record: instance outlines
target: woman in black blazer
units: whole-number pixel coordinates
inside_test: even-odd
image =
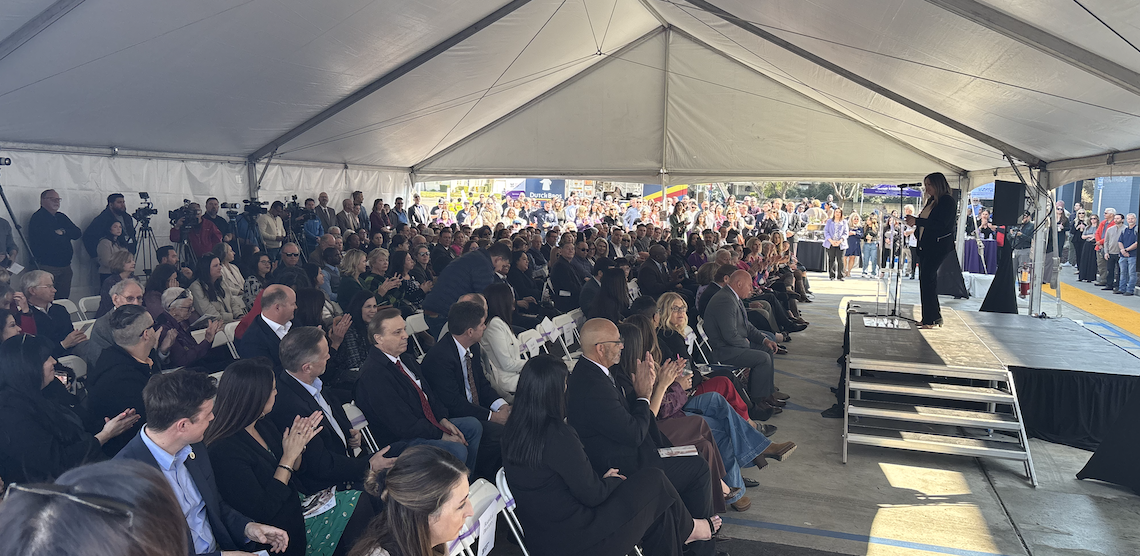
[[[505,474],[517,504],[528,550],[535,555],[575,555],[619,556],[631,552],[635,545],[641,545],[647,555],[681,555],[683,545],[695,540],[708,540],[719,526],[719,518],[693,520],[674,488],[661,470],[649,467],[625,477],[616,469],[611,469],[601,478],[595,473],[574,429],[565,423],[565,387],[568,373],[564,363],[554,356],[542,355],[528,361],[521,374],[510,419],[503,434],[502,445]]]
[[[93,435],[86,432],[79,417],[69,409],[44,396],[46,390],[53,385],[55,360],[51,355],[51,343],[43,338],[19,333],[0,344],[0,422],[5,423],[0,433],[0,476],[6,482],[45,482],[53,480],[67,470],[87,462],[105,459],[100,447],[110,439],[131,428],[140,419],[133,409],[128,409],[106,422],[98,433]]]
[[[288,533],[290,541],[284,555],[291,555],[346,553],[370,517],[369,504],[356,505],[359,491],[336,492],[336,505],[330,512],[313,517],[307,528],[298,491],[293,484],[293,474],[302,464],[302,454],[306,446],[321,430],[322,413],[318,411],[307,417],[296,416],[291,427],[280,433],[271,420],[263,418],[273,409],[276,392],[275,378],[270,362],[263,358],[242,359],[227,367],[220,381],[214,408],[215,419],[204,434],[220,495],[232,507],[254,521],[279,527]],[[307,548],[306,528],[322,530],[309,541],[315,545]],[[353,525],[346,526],[352,516]]]
[[[928,201],[918,217],[910,215],[906,216],[907,225],[918,227],[919,238],[917,259],[920,273],[920,296],[922,307],[921,328],[930,328],[943,325],[937,294],[937,271],[944,258],[954,249],[956,207],[948,181],[942,173],[931,173],[924,178],[924,184]]]

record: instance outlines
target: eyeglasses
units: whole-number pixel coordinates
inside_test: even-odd
[[[283,253],[282,256],[287,257],[298,257],[301,255],[298,253]]]
[[[685,306],[674,306],[672,307],[671,308],[671,312],[676,313],[683,313],[687,310]]]
[[[49,497],[57,497],[118,517],[125,517],[128,521],[128,527],[133,526],[133,507],[125,502],[96,494],[74,493],[74,487],[65,485],[43,484],[26,486],[14,483],[9,485],[6,491],[5,498],[9,498],[13,491],[26,493]]]
[[[132,303],[139,302],[143,301],[143,296],[122,296],[128,303]]]
[[[595,345],[613,344],[620,345],[624,345],[624,341],[622,340],[617,340],[615,341],[604,341],[595,343]]]

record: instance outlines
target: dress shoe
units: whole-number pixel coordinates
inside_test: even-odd
[[[771,395],[761,400],[761,401],[773,407],[780,408],[785,407],[787,402],[775,398],[775,397]]]
[[[788,351],[786,347],[778,344],[775,354],[779,355],[783,355],[788,353]],[[1120,293],[1122,292],[1118,292],[1116,293]]]
[[[775,443],[771,444],[762,452],[761,457],[778,460],[782,462],[794,452],[797,447],[795,443],[791,441],[777,444]]]
[[[759,403],[748,409],[748,414],[750,419],[758,421],[766,421],[772,417],[775,414],[774,409],[766,404]]]
[[[736,511],[741,512],[747,511],[752,506],[751,501],[748,496],[743,496],[738,500],[730,504],[731,508]]]
[[[1107,287],[1103,287],[1102,290],[1109,291],[1114,289],[1114,288],[1110,286],[1105,286]]]
[[[732,498],[736,496],[740,493],[741,489],[741,487],[737,487],[735,488],[731,488],[728,494],[727,493],[724,497],[726,500]]]
[[[777,427],[773,425],[766,424],[759,421],[750,419],[749,421],[753,428],[765,436],[770,438],[777,431]]]
[[[844,410],[843,406],[838,403],[820,413],[823,418],[844,418]]]
[[[750,488],[756,488],[760,486],[760,483],[757,481],[746,477],[742,477],[745,487]]]
[[[775,389],[777,390],[773,393],[773,397],[779,400],[785,400],[790,399],[790,395],[784,393],[778,389]]]
[[[1113,294],[1119,294],[1123,295],[1124,293],[1123,291],[1115,290],[1114,289]]]
[[[805,324],[801,324],[794,322],[790,323],[788,328],[789,332],[799,332],[805,330],[808,326]]]

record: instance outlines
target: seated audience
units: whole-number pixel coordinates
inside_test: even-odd
[[[411,272],[415,266],[415,262],[409,252],[401,250],[392,252],[388,272],[390,277],[400,279],[399,287],[389,292],[397,298],[402,309],[408,316],[407,309],[414,311],[420,308],[427,293],[431,291],[433,282],[420,283],[412,277]]]
[[[580,294],[585,279],[589,276],[581,276],[579,272],[571,262],[575,253],[573,239],[564,239],[558,248],[556,260],[552,260],[550,268],[550,279],[555,308],[562,312],[567,313],[580,307]],[[590,310],[583,307],[584,311]]]
[[[331,247],[323,250],[321,254],[321,258],[316,261],[320,266],[331,300],[336,301],[339,297],[339,291],[341,279],[339,267],[343,260],[343,253],[338,247]]]
[[[326,298],[324,293],[317,288],[302,288],[296,291],[296,307],[292,321],[293,326],[309,326],[324,327],[326,323],[324,319],[324,313]]]
[[[386,503],[384,511],[371,522],[368,529],[350,552],[348,556],[403,556],[441,554],[446,553],[446,545],[457,538],[467,519],[473,516],[473,509],[469,499],[468,470],[455,456],[443,450],[429,446],[422,446],[409,449],[397,459],[395,465],[388,474],[385,486],[369,482],[369,491],[379,497],[382,492]]]
[[[0,343],[14,336],[22,334],[22,331],[14,313],[5,308],[0,308]]]
[[[212,412],[217,388],[213,379],[207,375],[182,370],[154,376],[143,391],[147,423],[116,456],[116,460],[136,460],[160,470],[173,490],[188,526],[185,530],[189,554],[218,554],[222,551],[255,550],[267,547],[273,552],[284,552],[290,541],[286,532],[276,527],[255,522],[234,509],[222,499],[218,492],[208,451],[202,442],[204,433],[214,417]]]
[[[602,279],[604,271],[615,266],[610,259],[603,258],[598,260],[594,265],[592,275],[585,283],[582,287],[580,295],[581,306],[584,311],[591,308],[594,300],[600,292]]]
[[[485,375],[479,343],[486,328],[487,309],[480,303],[462,301],[452,306],[449,312],[448,331],[425,355],[421,367],[430,386],[450,416],[475,418],[482,426],[483,432],[480,444],[480,457],[474,470],[477,476],[493,479],[501,463],[499,440],[511,409],[510,405],[492,388]]]
[[[200,342],[195,339],[190,330],[190,319],[193,313],[193,297],[189,290],[178,287],[167,288],[162,297],[165,310],[155,321],[159,328],[159,334],[165,339],[169,335],[174,338],[167,353],[170,367],[194,367],[214,373],[225,368],[233,359],[228,347],[224,345],[213,348],[214,337],[222,330],[224,324],[219,320],[211,320],[205,330],[204,339]]]
[[[714,358],[724,364],[751,368],[748,387],[750,396],[754,404],[753,413],[755,418],[766,420],[779,412],[786,403],[775,396],[773,356],[778,346],[747,320],[745,306],[742,300],[749,298],[752,292],[752,280],[747,271],[737,270],[728,278],[727,286],[720,289],[707,304],[704,326]]]
[[[56,292],[53,275],[43,270],[33,270],[22,273],[22,290],[32,316],[32,322],[36,336],[49,341],[52,348],[52,355],[57,358],[67,354],[69,350],[88,340],[84,332],[74,329],[68,309],[53,303]],[[33,330],[24,324],[29,319],[22,319],[21,326],[27,334]]]
[[[235,256],[233,249],[229,244],[223,242],[216,245],[210,252],[219,260],[221,269],[221,285],[226,293],[226,297],[241,301],[243,308],[242,315],[248,308],[243,299],[245,278],[239,268],[234,264]]]
[[[368,339],[368,324],[378,310],[375,297],[371,292],[363,291],[357,293],[348,305],[346,315],[349,323],[338,346],[335,347],[336,353],[331,362],[331,367],[337,371],[329,382],[332,387],[352,392],[360,373],[360,369],[368,355],[371,344]]]
[[[362,286],[366,290],[374,293],[377,299],[377,303],[382,306],[386,305],[395,306],[394,295],[390,295],[401,283],[398,277],[390,277],[386,275],[389,265],[389,251],[380,247],[370,252],[367,257],[368,271],[361,281]]]
[[[162,302],[162,295],[165,290],[172,287],[180,287],[177,269],[172,264],[158,264],[147,279],[143,295],[143,304],[154,319],[158,319],[161,314],[165,312],[165,308]]]
[[[364,290],[361,280],[367,269],[367,261],[364,252],[358,249],[351,249],[345,252],[339,266],[340,283],[335,291],[337,295],[332,300],[342,302],[346,304],[350,303],[356,294]]]
[[[274,369],[279,372],[282,368],[279,352],[280,343],[292,326],[292,321],[297,307],[296,296],[292,288],[276,284],[262,290],[260,314],[253,321],[237,345],[240,358],[265,357],[273,362]]]
[[[186,523],[172,490],[161,472],[141,463],[114,461],[86,465],[64,473],[51,485],[13,485],[0,509],[0,553],[30,556],[111,556],[136,555],[159,556],[187,556]]]
[[[284,555],[329,554],[340,545],[342,554],[347,551],[373,514],[370,504],[358,504],[359,490],[339,490],[335,492],[336,509],[304,519],[300,497],[291,477],[303,466],[303,451],[322,430],[323,413],[317,410],[308,416],[297,416],[283,434],[268,417],[275,404],[276,381],[271,367],[265,359],[248,359],[233,363],[226,368],[219,383],[214,408],[215,418],[206,431],[204,441],[208,449],[220,495],[234,509],[256,521],[277,527],[287,532],[290,540]],[[357,522],[356,527],[347,527],[352,520]]]
[[[268,255],[262,251],[247,256],[246,278],[244,283],[242,297],[243,302],[247,307],[251,307],[262,289],[266,287],[271,283],[270,274],[272,270],[272,263]],[[295,244],[286,244],[281,253],[282,258],[299,257],[299,252]]]
[[[621,269],[615,268],[603,270],[600,288],[589,307],[583,309],[587,318],[604,318],[617,325],[628,315],[631,302],[628,288],[624,273]]]
[[[383,309],[375,315],[369,325],[369,336],[373,346],[363,366],[355,388],[356,405],[363,412],[378,443],[386,443],[389,439],[406,441],[409,446],[426,444],[443,448],[462,460],[470,469],[474,470],[482,433],[481,422],[471,417],[449,418],[449,412],[424,377],[419,365],[408,348],[408,336],[403,319],[397,309]]]
[[[95,320],[87,332],[89,340],[76,345],[72,350],[73,354],[83,358],[89,369],[95,368],[103,351],[115,344],[111,322],[113,309],[127,305],[141,305],[143,301],[142,289],[136,279],[130,278],[116,283],[109,292],[112,302],[112,310]]]
[[[489,285],[483,293],[487,304],[487,326],[480,343],[487,367],[487,377],[500,396],[509,402],[513,397],[520,373],[525,362],[522,358],[522,346],[512,329],[513,299],[510,286],[502,283]]]
[[[112,272],[107,278],[103,280],[100,293],[100,304],[95,315],[96,319],[108,312],[114,307],[110,298],[110,289],[117,283],[133,276],[136,266],[133,254],[127,251],[120,251],[111,255],[107,263],[108,267]]]
[[[652,466],[638,470],[611,468],[599,477],[574,429],[565,423],[567,369],[562,361],[550,355],[541,355],[528,361],[520,377],[513,414],[506,427],[503,438],[504,471],[518,507],[517,513],[527,535],[528,548],[536,553],[546,553],[618,556],[630,553],[635,545],[640,545],[646,554],[680,555],[684,544],[698,540],[708,540],[719,526],[719,518],[694,520],[663,471]]]
[[[100,430],[106,420],[133,408],[143,420],[129,434],[104,444],[104,452],[111,457],[128,443],[147,418],[143,402],[143,390],[150,378],[161,372],[156,350],[160,335],[153,329],[154,321],[146,310],[137,305],[125,305],[115,309],[110,315],[110,327],[115,344],[103,350],[94,368],[89,371],[87,381],[88,399],[87,431]]]
[[[529,274],[530,266],[530,258],[526,251],[514,251],[512,254],[512,262],[511,267],[506,276],[507,281],[513,289],[517,300],[521,300],[529,298],[533,301],[542,300],[542,288],[536,284]]]
[[[386,445],[374,454],[361,453],[359,457],[353,454],[353,450],[361,447],[361,432],[352,428],[339,399],[324,388],[320,377],[324,374],[329,359],[327,338],[319,328],[299,327],[290,332],[282,342],[280,351],[284,369],[277,374],[277,395],[269,417],[279,430],[291,427],[297,417],[308,417],[318,411],[322,413],[321,430],[315,439],[306,446],[305,465],[296,470],[300,492],[307,494],[313,494],[333,486],[346,486],[359,491],[368,472],[383,472],[390,468],[404,445],[400,443]]]
[[[713,517],[713,479],[704,460],[697,457],[661,458],[657,449],[671,445],[659,433],[649,402],[655,379],[649,358],[639,360],[637,370],[631,375],[619,371],[623,343],[616,326],[606,319],[591,319],[584,324],[581,331],[582,356],[568,379],[566,393],[567,421],[577,432],[594,469],[600,476],[613,467],[624,473],[634,473],[647,467],[661,468],[679,494],[690,514],[698,518]],[[696,540],[690,550],[694,555],[715,555],[714,542]]]
[[[415,265],[410,272],[413,279],[422,284],[434,281],[436,275],[431,266],[431,250],[429,244],[422,243],[415,246],[412,251]]]
[[[7,339],[0,346],[0,418],[4,422],[5,433],[0,435],[0,477],[10,483],[48,481],[85,462],[104,459],[100,447],[135,425],[140,417],[131,409],[114,415],[93,435],[85,431],[78,416],[69,409],[45,397],[44,391],[52,382],[56,382],[51,342],[39,337],[22,334]],[[8,507],[6,501],[0,508]]]
[[[221,261],[211,253],[207,253],[199,259],[195,273],[196,279],[190,286],[195,302],[195,308],[201,315],[214,317],[226,323],[238,320],[247,312],[246,308],[240,297],[229,295],[221,284],[222,276]]]

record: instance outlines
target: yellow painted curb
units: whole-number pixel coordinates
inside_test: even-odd
[[[1127,331],[1136,336],[1140,336],[1140,313],[1116,303],[1066,284],[1061,284],[1061,299],[1065,302],[1096,316],[1117,327]],[[1049,285],[1043,285],[1043,291],[1052,295],[1057,294]]]

